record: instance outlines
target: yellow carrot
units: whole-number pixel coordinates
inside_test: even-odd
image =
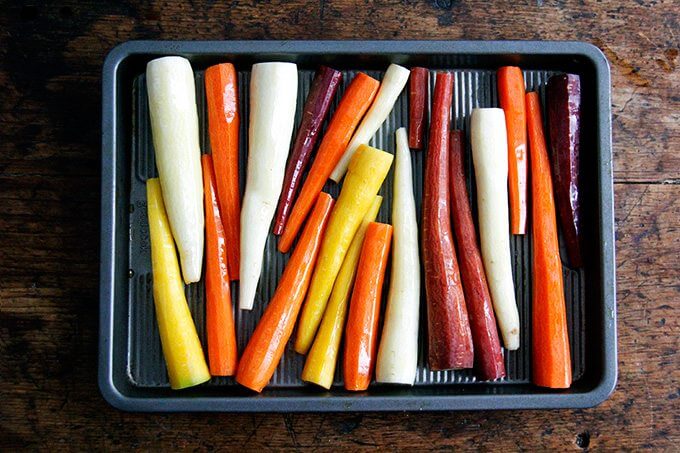
[[[335,371],[339,347],[344,327],[349,299],[356,274],[357,266],[366,230],[369,223],[375,221],[382,202],[382,197],[377,195],[374,199],[352,241],[338,274],[320,326],[306,360],[302,375],[302,379],[328,389],[332,384]]]
[[[394,155],[366,145],[361,145],[350,162],[347,175],[335,208],[332,213],[304,307],[299,322],[295,346],[295,351],[305,355],[308,351],[320,322],[336,278],[351,242],[363,218],[370,207],[392,164]]]
[[[159,179],[154,178],[147,180],[147,198],[153,278],[153,295],[160,336],[171,387],[176,390],[197,385],[210,380],[210,375],[192,317],[187,304],[179,268],[176,251],[163,201]]]

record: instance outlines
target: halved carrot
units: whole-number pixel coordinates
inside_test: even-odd
[[[536,385],[553,388],[569,388],[572,380],[570,350],[568,334],[563,283],[562,265],[560,259],[552,179],[543,129],[540,102],[537,92],[526,93],[526,107],[528,119],[529,140],[531,151],[532,195],[533,283],[532,322],[532,347],[533,381]]]
[[[527,175],[528,169],[527,152],[526,116],[524,99],[525,87],[522,72],[519,67],[508,66],[499,68],[497,73],[500,104],[505,114],[507,134],[508,154],[508,177],[510,212],[510,224],[512,234],[525,234],[527,222]]]
[[[343,96],[333,116],[318,150],[312,166],[290,215],[278,244],[278,249],[283,253],[288,252],[308,213],[335,166],[342,156],[353,134],[356,127],[373,100],[380,85],[378,81],[363,73],[359,73],[352,81]]]
[[[379,315],[385,271],[389,254],[393,229],[391,225],[371,222],[367,228],[359,260],[355,284],[350,304],[345,336],[345,345],[343,366],[344,372],[344,383],[347,390],[359,391],[368,389],[375,365]]]
[[[205,85],[208,115],[208,122],[210,142],[217,185],[217,194],[226,238],[228,245],[227,254],[230,280],[239,280],[240,242],[240,203],[239,180],[239,124],[237,75],[234,67],[230,62],[209,67],[205,72]]]
[[[224,230],[217,198],[216,185],[213,162],[211,155],[202,155],[204,201],[206,217],[205,224],[206,248],[205,252],[206,260],[205,279],[206,301],[206,320],[207,342],[210,374],[214,376],[231,376],[236,372],[238,353],[229,282],[227,255],[229,244]]]
[[[314,210],[310,216],[299,242],[282,275],[274,295],[266,309],[243,353],[235,380],[242,385],[258,392],[264,388],[273,374],[280,360],[291,334],[301,306],[307,291],[316,259],[334,201],[330,195],[322,192],[317,198]]]

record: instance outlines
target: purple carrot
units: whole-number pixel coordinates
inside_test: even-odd
[[[329,111],[331,103],[342,79],[342,72],[325,66],[321,66],[316,73],[303,109],[302,118],[286,169],[284,178],[283,189],[278,205],[274,226],[274,235],[282,234],[299,187],[302,175],[310,161],[311,153],[314,148],[319,137],[319,130]]]
[[[582,266],[580,227],[579,149],[580,140],[581,99],[580,77],[569,73],[550,77],[547,88],[547,104],[552,166],[554,182],[554,187],[562,232],[565,240],[570,264],[574,267]]]

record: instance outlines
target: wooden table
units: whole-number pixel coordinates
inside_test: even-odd
[[[274,1],[200,1],[174,6],[167,2],[124,2],[110,7],[90,0],[1,6],[0,23],[0,395],[0,451],[14,447],[87,449],[264,448],[473,448],[536,449],[676,447],[680,441],[680,370],[678,313],[680,306],[680,137],[679,6],[674,0],[577,2],[540,0],[508,6],[484,1]],[[613,397],[599,407],[587,410],[390,414],[265,415],[187,414],[153,415],[123,413],[106,405],[96,386],[100,153],[100,74],[103,57],[115,44],[132,39],[295,39],[546,39],[590,41],[602,49],[612,65],[618,284],[619,384]]]

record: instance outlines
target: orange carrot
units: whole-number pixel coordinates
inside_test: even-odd
[[[367,228],[358,264],[357,273],[351,300],[345,336],[344,363],[343,361],[345,389],[356,391],[366,390],[370,383],[375,365],[377,342],[378,324],[383,284],[393,229],[391,225],[371,222]]]
[[[527,222],[527,174],[528,170],[527,157],[527,145],[526,118],[524,97],[525,87],[522,73],[519,67],[501,67],[498,71],[498,88],[500,103],[505,115],[506,123],[508,150],[508,177],[511,229],[512,234],[525,234]]]
[[[280,360],[292,331],[310,282],[312,273],[326,226],[334,201],[330,195],[322,192],[319,196],[300,239],[282,275],[274,295],[266,309],[243,353],[235,380],[242,385],[258,392],[264,388],[271,378]]]
[[[307,215],[331,173],[342,156],[359,122],[370,105],[377,92],[379,85],[378,81],[363,73],[359,73],[352,81],[342,98],[334,114],[317,152],[316,157],[293,208],[282,235],[279,240],[278,249],[283,253],[288,252]]]
[[[205,72],[205,84],[207,104],[210,142],[217,185],[217,193],[227,242],[229,246],[227,250],[229,274],[232,280],[238,280],[239,276],[240,244],[240,207],[239,174],[238,164],[239,160],[239,122],[237,76],[234,65],[227,63],[209,67]]]
[[[531,154],[532,192],[532,217],[533,263],[532,342],[533,380],[536,385],[553,388],[568,388],[572,381],[570,350],[567,327],[562,268],[560,258],[552,180],[542,122],[542,117],[539,98],[536,92],[526,93],[526,106]]]
[[[237,366],[238,354],[229,282],[229,276],[227,260],[227,249],[229,245],[225,233],[222,222],[216,194],[216,185],[212,157],[208,155],[203,155],[202,160],[205,210],[206,260],[205,282],[206,296],[206,325],[210,374],[214,376],[230,376],[234,374]]]

